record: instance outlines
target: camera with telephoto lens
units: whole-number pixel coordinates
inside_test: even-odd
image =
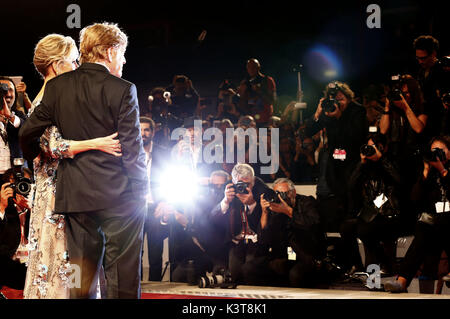
[[[13,164],[14,162],[14,174],[15,182],[8,187],[11,187],[14,191],[14,197],[17,193],[25,197],[30,193],[32,181],[28,178],[24,177],[23,170],[24,159],[22,158],[15,158]]]
[[[333,82],[328,84],[327,94],[326,98],[322,101],[322,108],[324,112],[333,113],[336,109],[337,100],[336,102],[336,96],[339,90],[338,86],[336,82]]]
[[[439,148],[434,148],[431,150],[426,150],[423,154],[424,161],[425,160],[429,162],[434,162],[438,160],[438,159],[442,162],[444,162],[446,158],[446,154],[445,154],[444,150],[443,150]]]
[[[202,276],[200,277],[198,287],[201,288],[214,288],[218,287],[223,288],[231,288],[233,289],[237,287],[237,284],[233,282],[230,271],[224,269],[220,269],[217,273],[218,274],[211,274],[207,273],[206,276]]]
[[[249,185],[248,183],[242,182],[238,182],[232,186],[234,187],[236,193],[239,194],[248,194],[247,188]]]
[[[373,145],[363,144],[360,149],[360,153],[366,157],[370,157],[374,155],[376,152],[376,150],[374,146]]]
[[[392,75],[391,78],[389,86],[389,91],[387,95],[387,98],[391,101],[400,101],[401,99],[401,92],[402,94],[401,87],[401,76],[399,75]]]

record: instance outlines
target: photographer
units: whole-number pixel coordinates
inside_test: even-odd
[[[182,120],[168,111],[172,104],[171,94],[162,87],[154,87],[151,91],[148,97],[148,108],[143,110],[142,115],[146,117],[150,117],[155,123],[154,139],[156,143],[166,146],[170,144],[170,135],[172,130],[182,125]]]
[[[435,38],[429,35],[421,35],[414,40],[413,47],[415,51],[415,55],[419,68],[416,78],[420,85],[424,99],[424,112],[427,116],[428,125],[425,127],[422,138],[423,143],[427,144],[434,136],[441,134],[440,129],[441,120],[444,115],[445,111],[442,107],[440,100],[445,91],[449,89],[448,85],[450,76],[448,72],[445,72],[445,66],[448,65],[448,59],[438,59],[439,41]]]
[[[272,77],[265,75],[261,72],[261,66],[258,60],[254,58],[247,60],[246,68],[248,76],[243,80],[242,80],[238,88],[238,92],[240,96],[239,107],[245,115],[250,115],[254,117],[258,126],[265,126],[273,114],[273,105],[276,100],[276,85],[274,80]]]
[[[237,108],[237,105],[239,100],[239,96],[236,91],[236,89],[232,83],[228,80],[224,80],[219,87],[217,113],[215,117],[217,120],[228,119],[233,123],[237,123],[239,119],[241,114]]]
[[[199,194],[191,200],[195,203],[195,208],[190,210],[183,209],[188,205],[174,205],[164,202],[157,207],[155,215],[161,217],[161,227],[170,227],[167,225],[171,222],[172,230],[170,233],[171,241],[175,246],[174,252],[175,268],[172,274],[172,280],[176,282],[187,282],[192,284],[196,284],[200,276],[204,276],[207,271],[212,272],[226,267],[226,259],[224,241],[224,234],[222,226],[214,224],[209,213],[213,207],[217,205],[222,199],[224,189],[226,184],[230,178],[229,174],[223,171],[215,171],[211,175]]]
[[[274,182],[272,195],[260,195],[260,202],[262,209],[261,223],[262,235],[270,248],[270,260],[268,264],[270,271],[282,278],[288,276],[289,284],[294,287],[308,287],[314,283],[318,262],[325,257],[325,237],[320,224],[316,201],[312,196],[306,196],[298,194],[292,181],[286,178],[279,178]],[[289,245],[296,254],[295,262],[288,261],[287,249]]]
[[[423,262],[428,258],[433,258],[437,261],[434,264],[436,268],[432,270],[432,274],[426,274],[434,277],[437,272],[438,261],[443,250],[450,256],[450,235],[449,231],[450,223],[450,179],[449,175],[450,163],[450,136],[440,136],[432,139],[430,143],[429,151],[425,156],[423,163],[423,170],[413,188],[411,195],[411,199],[421,213],[419,220],[417,223],[413,241],[410,246],[400,266],[400,270],[396,279],[385,284],[384,286],[386,291],[395,292],[405,292]]]
[[[405,75],[398,77],[394,77],[393,82],[386,98],[384,112],[380,121],[380,132],[388,137],[388,151],[386,155],[390,158],[398,168],[402,181],[403,186],[402,200],[407,200],[411,191],[412,186],[415,182],[419,173],[421,163],[421,159],[418,155],[421,150],[421,137],[427,122],[427,116],[424,111],[423,97],[418,82],[409,75]],[[413,217],[412,219],[407,221],[412,226],[415,221]],[[406,210],[413,211],[415,207],[411,206]]]
[[[357,166],[350,179],[351,209],[357,217],[354,221],[356,225],[356,237],[363,242],[365,250],[365,267],[371,264],[381,264],[381,269],[388,273],[391,273],[395,258],[395,240],[401,236],[400,204],[399,195],[401,180],[396,168],[384,155],[386,151],[386,137],[379,133],[371,133],[368,137],[368,142],[361,147],[361,161]],[[384,243],[382,247],[379,242]],[[356,242],[356,238],[352,239]]]
[[[172,85],[166,88],[166,91],[170,92],[172,104],[169,108],[169,112],[173,114],[174,116],[182,119],[188,117],[194,116],[198,108],[199,99],[199,95],[193,86],[192,82],[187,76],[183,75],[175,75],[173,79]]]
[[[0,84],[2,87],[0,98],[0,133],[1,137],[0,142],[0,175],[4,173],[7,169],[11,168],[12,159],[22,157],[22,152],[19,145],[18,136],[19,130],[26,118],[26,116],[18,107],[17,99],[18,93],[15,84],[10,78],[4,77],[0,77]]]
[[[225,196],[221,202],[213,209],[211,213],[215,223],[223,225],[226,235],[226,242],[229,248],[228,266],[231,273],[232,278],[235,283],[245,283],[244,273],[250,273],[258,270],[253,268],[252,263],[256,260],[263,260],[268,257],[263,245],[259,243],[260,228],[261,208],[260,203],[256,201],[261,195],[269,189],[260,178],[255,177],[253,168],[247,164],[236,164],[232,171],[232,183],[227,184],[225,190]]]
[[[18,290],[23,290],[24,288],[27,268],[24,262],[26,258],[23,250],[19,251],[19,247],[25,248],[27,235],[30,211],[27,198],[16,192],[12,187],[15,182],[15,176],[11,168],[3,175],[0,193],[0,289],[4,286]],[[31,178],[31,172],[27,169],[24,169],[26,178]]]
[[[320,169],[325,179],[327,186],[332,193],[322,196],[321,192],[317,194],[321,207],[327,207],[330,209],[320,209],[321,220],[327,227],[326,231],[333,232],[338,231],[340,222],[347,217],[348,211],[348,183],[350,176],[360,159],[359,152],[360,146],[364,143],[368,130],[368,126],[366,112],[364,108],[354,100],[355,95],[347,84],[339,82],[333,82],[328,84],[324,93],[325,97],[321,98],[312,121],[306,124],[306,135],[311,137],[321,130],[325,128],[327,145],[326,159],[322,161]]]

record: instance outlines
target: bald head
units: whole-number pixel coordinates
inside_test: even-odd
[[[254,58],[247,60],[247,66],[246,64],[248,74],[252,77],[256,76],[260,70],[260,64],[258,60]]]

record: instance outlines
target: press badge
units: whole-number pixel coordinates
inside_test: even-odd
[[[333,158],[336,160],[339,160],[344,161],[346,158],[346,151],[342,149],[335,149],[333,154]]]
[[[256,243],[258,241],[257,238],[257,234],[250,234],[252,235],[246,234],[244,238],[245,238],[246,243],[248,243],[248,240],[250,240],[254,243]]]
[[[291,247],[287,247],[288,259],[289,260],[296,260],[296,254],[294,250]]]
[[[386,196],[383,194],[381,194],[373,201],[376,207],[379,208],[388,200]]]
[[[436,213],[439,213],[450,212],[450,202],[446,201],[448,202],[436,202],[435,205],[436,209]]]

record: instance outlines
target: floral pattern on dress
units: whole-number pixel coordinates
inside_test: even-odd
[[[40,140],[41,153],[34,161],[34,177],[36,185],[34,189],[28,244],[29,254],[27,263],[28,267],[24,291],[24,298],[49,298],[54,299],[69,298],[70,294],[68,278],[71,268],[68,260],[67,245],[65,234],[65,220],[63,215],[54,213],[54,207],[56,187],[56,172],[60,159],[70,157],[68,153],[70,141],[64,140],[56,127],[52,126],[46,129]],[[35,100],[29,114],[41,102]]]

